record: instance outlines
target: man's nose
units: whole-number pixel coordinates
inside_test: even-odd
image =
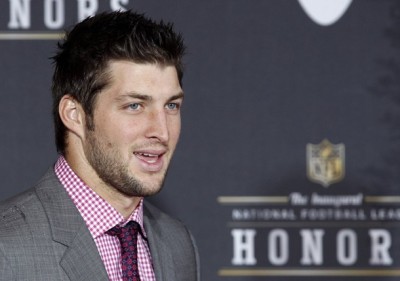
[[[168,119],[165,111],[163,110],[156,110],[149,112],[148,118],[147,123],[148,121],[146,135],[147,138],[158,139],[160,142],[165,143],[169,140],[169,136]]]

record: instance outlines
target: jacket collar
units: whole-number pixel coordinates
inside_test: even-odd
[[[59,181],[51,167],[36,187],[36,192],[43,206],[49,221],[52,237],[54,241],[65,246],[65,251],[59,263],[71,280],[99,281],[103,280],[108,281],[108,276],[100,256],[96,245],[83,219],[72,201]],[[157,219],[147,208],[145,203],[144,208],[144,227],[145,227],[153,262],[154,271],[157,280],[176,280],[173,259],[168,246],[160,233],[164,233]]]
[[[144,226],[146,229],[150,250],[152,257],[155,276],[157,280],[176,280],[175,270],[173,260],[173,256],[171,255],[170,246],[162,236],[163,230],[162,232],[161,226],[158,219],[150,212],[145,203],[144,206]]]
[[[65,251],[60,261],[61,265],[71,280],[108,280],[107,274],[96,245],[91,235],[78,211],[70,198],[60,183],[54,172],[51,167],[36,187],[36,193],[43,206],[48,218],[53,240],[65,246]]]

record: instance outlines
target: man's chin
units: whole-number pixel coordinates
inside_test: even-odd
[[[162,187],[157,187],[159,188],[142,188],[138,190],[139,189],[118,189],[118,191],[122,193],[126,196],[131,197],[147,197],[152,196],[157,194],[161,191]]]
[[[117,190],[126,196],[131,197],[147,197],[158,194],[161,190],[163,186],[164,180],[165,177],[161,177],[163,178],[159,180],[152,179],[152,181],[139,180],[138,178],[135,179],[131,178],[131,181],[127,182],[122,186],[116,187]]]
[[[155,173],[142,173],[137,171],[130,173],[129,178],[125,178],[125,184],[116,188],[120,192],[127,196],[134,197],[147,197],[158,194],[162,190],[164,183],[168,170]]]

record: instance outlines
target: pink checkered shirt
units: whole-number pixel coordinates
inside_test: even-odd
[[[60,156],[54,168],[57,176],[79,211],[85,222],[97,246],[99,252],[104,264],[110,280],[113,281],[122,281],[121,256],[121,252],[120,243],[117,237],[105,234],[106,231],[117,225],[123,225],[132,220],[138,222],[142,229],[143,235],[147,238],[143,225],[143,198],[139,205],[126,221],[121,214],[83,182],[72,170],[63,156]],[[138,259],[139,271],[142,281],[155,281],[155,279],[150,251],[146,239],[139,234],[138,237]]]

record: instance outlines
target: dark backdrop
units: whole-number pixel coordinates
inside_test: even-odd
[[[188,49],[184,82],[185,98],[182,135],[164,190],[151,200],[168,212],[185,222],[196,237],[201,257],[203,280],[293,280],[293,275],[299,280],[365,280],[367,275],[373,280],[400,280],[399,206],[400,162],[400,0],[354,0],[340,19],[328,25],[322,25],[312,20],[297,0],[263,0],[177,1],[127,0],[122,6],[143,12],[154,18],[172,21],[184,35]],[[11,6],[28,1],[12,0],[0,2],[0,129],[1,133],[0,164],[2,183],[0,198],[4,199],[32,186],[56,159],[50,110],[51,101],[50,86],[52,67],[49,57],[54,54],[56,40],[44,37],[57,35],[78,20],[78,1],[60,1],[37,0],[31,1],[28,26],[9,27],[13,11]],[[306,144],[320,144],[324,139],[330,142],[339,170],[319,170],[327,159],[316,152],[307,158]],[[48,2],[59,7],[64,20],[54,29],[45,22],[45,6]],[[362,196],[361,203],[334,205],[331,201],[320,204],[310,201],[315,195],[334,200]],[[305,247],[307,239],[301,234],[304,230],[310,234],[312,246],[318,245],[317,230],[324,231],[322,242],[314,257]],[[370,262],[375,250],[383,241],[390,242],[386,251],[378,252],[378,264]],[[307,174],[307,168],[314,169],[326,180],[325,185]],[[294,192],[310,200],[301,205],[296,205],[292,198]],[[241,244],[245,249],[240,251],[241,264],[233,264],[234,253]],[[110,0],[93,1],[99,4],[98,10],[110,10]],[[341,248],[351,264],[344,265],[337,256]],[[370,232],[376,229],[386,234],[375,241]],[[275,264],[270,257],[274,255],[285,259],[281,264]],[[326,215],[301,217],[308,211]],[[245,263],[253,250],[256,261]],[[313,259],[309,265],[301,260],[307,255]],[[286,212],[294,215],[291,219],[282,215]],[[343,241],[337,237],[345,229]],[[284,235],[274,240],[274,232]],[[25,35],[25,40],[12,37]],[[343,215],[326,216],[332,212]],[[315,165],[310,164],[311,158],[317,161]],[[333,0],[337,5],[345,1]],[[338,175],[329,177],[329,171]],[[236,243],[234,233],[239,233]],[[53,20],[60,19],[53,13]],[[338,151],[336,144],[343,144]]]

